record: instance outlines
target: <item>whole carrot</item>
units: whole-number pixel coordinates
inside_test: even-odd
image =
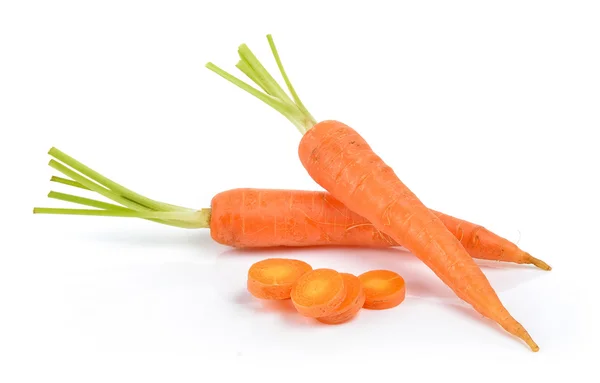
[[[49,154],[54,158],[49,165],[70,178],[52,177],[52,181],[88,191],[94,191],[120,205],[53,191],[47,195],[51,198],[95,208],[90,209],[34,208],[36,214],[61,214],[141,218],[172,226],[195,229],[208,228],[214,241],[227,246],[242,248],[272,247],[335,246],[391,247],[400,245],[387,235],[376,229],[369,221],[355,213],[326,192],[295,190],[243,188],[227,190],[213,196],[210,208],[196,209],[181,207],[152,200],[116,183],[56,148],[51,148]],[[437,212],[435,212],[464,244],[472,257],[514,263],[531,263],[544,269],[551,269],[544,262],[531,256],[509,241],[475,224]]]
[[[257,89],[210,63],[206,67],[260,99],[278,111],[294,124],[303,135],[298,148],[300,160],[308,173],[317,183],[350,209],[368,220],[378,229],[403,245],[420,259],[447,285],[462,299],[467,302],[482,315],[496,322],[507,331],[525,341],[534,352],[540,349],[522,325],[510,315],[483,273],[459,241],[444,225],[440,218],[431,212],[371,147],[358,132],[341,122],[334,120],[316,121],[300,100],[284,70],[273,40],[269,34],[268,40],[276,62],[292,97],[289,97],[244,43],[237,49],[240,57],[237,67],[263,91]]]

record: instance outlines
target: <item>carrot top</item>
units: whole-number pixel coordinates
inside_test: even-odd
[[[282,77],[289,91],[290,95],[288,95],[261,63],[246,44],[241,44],[238,49],[238,53],[240,60],[235,66],[243,73],[263,91],[258,89],[220,68],[211,62],[207,63],[206,67],[240,88],[246,91],[259,99],[279,112],[295,125],[302,135],[305,133],[317,123],[315,119],[306,108],[302,102],[290,81],[281,61],[278,51],[270,33],[267,37],[272,53]]]
[[[48,194],[49,198],[95,208],[97,209],[43,208],[37,207],[33,209],[34,214],[52,214],[140,218],[167,225],[183,228],[208,228],[210,221],[210,209],[202,209],[198,210],[169,204],[150,199],[127,188],[102,175],[58,149],[53,147],[47,153],[54,158],[50,160],[49,166],[70,178],[52,176],[51,181],[95,193],[116,203],[110,203],[98,200],[52,191]]]

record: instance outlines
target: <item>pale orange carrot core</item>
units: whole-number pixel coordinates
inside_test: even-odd
[[[405,281],[400,275],[392,271],[386,270],[372,270],[361,274],[358,278],[362,284],[366,297],[363,307],[367,309],[373,309],[377,310],[393,308],[397,306],[403,302],[405,298]]]
[[[323,268],[313,270],[302,275],[294,285],[291,292],[291,299],[297,311],[304,316],[315,318],[332,315],[345,298],[346,292],[342,275],[338,272],[332,269]]]
[[[357,276],[347,273],[341,273],[343,279],[346,292],[345,298],[335,311],[331,314],[327,316],[318,318],[316,319],[319,321],[326,324],[340,324],[346,322],[355,317],[363,306],[366,298],[365,292],[360,281]]]
[[[261,299],[274,299],[278,300],[289,299],[291,296],[291,291],[294,284],[302,275],[312,270],[311,266],[305,262],[296,259],[276,258],[268,258],[255,263],[248,269],[247,290],[254,296]]]

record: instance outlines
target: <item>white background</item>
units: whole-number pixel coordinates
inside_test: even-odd
[[[327,380],[355,377],[417,382],[455,377],[464,381],[521,380],[563,375],[576,379],[584,370],[597,375],[597,367],[589,363],[598,330],[591,327],[597,313],[598,218],[598,129],[600,125],[600,13],[597,1],[450,1],[389,2],[377,1],[36,1],[14,0],[0,4],[0,113],[3,220],[0,247],[0,382],[78,381],[218,381],[226,375],[246,381]],[[244,253],[213,243],[207,230],[188,231],[137,219],[33,216],[33,206],[75,206],[46,199],[48,190],[73,191],[50,183],[47,150],[53,145],[130,188],[156,199],[191,207],[207,207],[213,195],[228,188],[247,187],[320,189],[305,172],[296,156],[300,134],[280,115],[203,67],[208,60],[235,72],[237,46],[245,41],[271,70],[276,70],[264,35],[272,32],[291,79],[305,104],[317,119],[338,119],[356,128],[427,206],[482,224],[554,266],[552,272],[505,264],[479,262],[506,306],[526,327],[542,349],[537,354],[466,308],[416,257],[398,250],[328,249]],[[357,274],[378,267],[398,271],[407,281],[407,299],[400,307],[382,312],[362,311],[355,320],[342,326],[320,326],[293,313],[251,299],[244,289],[247,267],[266,256],[298,257],[317,267],[330,267]]]

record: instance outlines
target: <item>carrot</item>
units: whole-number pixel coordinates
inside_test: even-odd
[[[316,318],[332,315],[345,299],[346,291],[343,278],[341,274],[335,270],[326,268],[321,268],[310,271],[301,276],[292,287],[291,298],[293,305],[300,314],[307,317]]]
[[[59,150],[53,147],[48,153],[54,158],[49,165],[70,178],[52,177],[53,182],[96,192],[120,205],[53,191],[47,195],[51,198],[92,207],[97,209],[35,208],[33,213],[46,214],[67,214],[141,218],[163,224],[191,229],[209,228],[212,239],[223,245],[242,248],[287,246],[291,247],[306,246],[356,246],[379,247],[402,246],[389,236],[376,229],[369,221],[349,209],[326,192],[313,191],[243,188],[224,191],[213,196],[210,208],[194,209],[180,207],[148,199],[114,182]],[[434,211],[467,249],[472,257],[518,263],[531,263],[549,270],[549,266],[520,249],[516,245],[478,225]]]
[[[359,133],[342,122],[334,120],[317,121],[301,102],[284,69],[272,38],[269,34],[267,38],[277,65],[291,95],[287,94],[244,43],[237,49],[240,57],[237,67],[263,91],[253,87],[209,62],[207,68],[266,103],[286,117],[303,135],[298,148],[300,161],[312,179],[350,209],[370,221],[374,227],[404,246],[426,264],[459,297],[468,303],[480,314],[496,322],[510,333],[522,339],[534,352],[540,349],[525,329],[506,309],[486,277],[457,238],[446,228],[440,218],[431,212],[371,147]]]
[[[362,284],[365,291],[366,299],[363,307],[367,309],[379,310],[392,308],[397,306],[403,302],[405,298],[405,280],[398,274],[389,270],[372,270],[359,275],[358,278]]]
[[[326,324],[340,324],[348,321],[355,317],[363,306],[366,298],[365,291],[359,278],[354,275],[347,273],[341,273],[343,279],[346,292],[345,298],[335,311],[327,316],[316,318],[319,321]]]
[[[292,287],[302,275],[312,270],[312,267],[304,261],[294,259],[278,258],[268,258],[255,263],[248,269],[247,286],[248,291],[254,296],[261,299],[266,299],[281,300],[290,299]]]

